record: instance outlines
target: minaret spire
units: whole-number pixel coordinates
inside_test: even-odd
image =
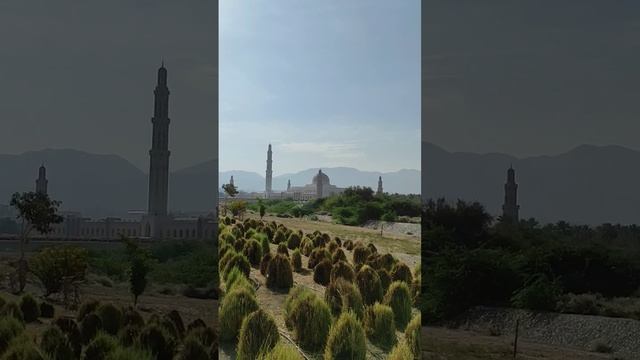
[[[265,193],[265,198],[269,198],[271,197],[272,189],[272,147],[270,143],[268,146],[266,165],[266,172]]]
[[[503,220],[505,221],[517,223],[519,220],[519,206],[517,202],[517,193],[518,185],[515,180],[515,171],[511,165],[507,172],[507,181],[504,186],[505,194],[503,208]]]
[[[48,181],[46,178],[46,169],[44,165],[44,163],[43,162],[39,169],[38,177],[36,181],[36,192],[38,193],[47,194],[47,189]]]
[[[378,195],[382,195],[383,193],[383,184],[381,176],[379,176],[378,185],[376,194]]]

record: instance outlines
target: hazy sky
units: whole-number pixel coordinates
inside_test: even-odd
[[[640,24],[640,0],[531,0],[523,1],[501,0],[431,0],[424,2],[424,62],[426,85],[424,92],[425,106],[424,138],[449,150],[481,152],[504,152],[519,156],[560,153],[581,144],[616,144],[640,150]]]
[[[72,148],[89,152],[119,154],[147,172],[151,140],[151,122],[156,72],[163,57],[168,71],[168,82],[171,93],[169,109],[171,121],[170,132],[171,168],[180,168],[216,157],[215,108],[210,105],[215,97],[215,70],[212,66],[216,45],[211,33],[216,27],[215,2],[206,0],[183,2],[168,0],[111,0],[107,1],[37,0],[2,0],[0,7],[0,153],[18,153],[46,148]]]
[[[316,1],[282,0],[275,1],[259,0],[248,1],[220,0],[220,170],[248,170],[264,174],[267,144],[272,142],[274,154],[274,175],[315,167],[348,166],[364,170],[392,171],[404,168],[420,169],[420,0],[391,1],[387,0],[330,0]]]

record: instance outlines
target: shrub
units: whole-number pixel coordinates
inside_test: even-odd
[[[260,233],[255,236],[254,237],[254,238],[259,239],[261,245],[262,251],[263,257],[264,255],[265,254],[270,253],[270,245],[269,240],[267,236],[261,233]]]
[[[80,331],[78,326],[74,319],[69,317],[61,317],[54,320],[54,324],[60,328],[65,334],[76,355],[79,356],[82,348],[82,339]]]
[[[41,317],[46,318],[53,318],[55,315],[55,309],[53,305],[47,302],[42,302],[40,305],[40,313]]]
[[[287,243],[288,248],[292,250],[296,249],[300,246],[301,240],[301,238],[299,234],[294,232],[295,233],[291,233],[288,238]]]
[[[202,344],[206,347],[215,346],[217,347],[217,335],[214,329],[205,325],[204,327],[200,327],[189,330],[186,337],[194,337]]]
[[[297,304],[300,301],[306,297],[312,296],[316,295],[306,287],[302,286],[295,286],[289,293],[285,299],[283,309],[284,307],[284,314],[285,324],[288,329],[291,330],[293,329],[293,309]]]
[[[333,240],[329,242],[327,247],[329,252],[332,253],[337,249],[339,248],[338,244],[334,241]]]
[[[325,349],[324,356],[325,360],[339,359],[366,360],[366,342],[365,333],[362,326],[353,313],[349,312],[343,312],[331,329]]]
[[[308,237],[304,237],[301,243],[300,248],[303,255],[308,256],[310,255],[314,248],[313,243]]]
[[[277,254],[281,254],[287,256],[288,258],[289,254],[288,249],[286,245],[287,244],[282,243],[278,245],[277,250]]]
[[[142,327],[130,324],[123,327],[118,333],[117,337],[119,342],[124,346],[128,347],[134,345],[136,340],[140,333]]]
[[[330,281],[330,277],[332,270],[332,265],[330,260],[324,259],[314,267],[314,271],[313,278],[315,282],[324,286],[328,285]]]
[[[32,322],[37,320],[40,315],[40,310],[37,302],[31,294],[26,294],[21,297],[20,302],[20,308],[23,314],[24,321],[28,322]]]
[[[324,298],[330,308],[333,315],[337,317],[342,311],[351,311],[355,313],[358,318],[362,318],[364,306],[360,293],[353,283],[348,282],[342,278],[339,278],[334,281],[331,281],[325,290]]]
[[[11,317],[21,322],[24,322],[24,316],[20,307],[17,303],[13,301],[8,301],[10,302],[5,303],[1,310],[1,315],[4,317]]]
[[[597,315],[601,314],[600,302],[602,301],[600,294],[566,294],[561,297],[558,304],[558,310],[562,312],[569,313],[591,315]]]
[[[168,314],[167,312],[166,318],[171,321],[177,331],[180,338],[184,337],[185,332],[185,328],[183,320],[179,312],[175,310],[171,310]]]
[[[129,307],[123,310],[123,326],[131,325],[140,327],[144,326],[144,320],[140,313],[135,309],[131,307]]]
[[[222,341],[232,342],[236,340],[243,320],[245,316],[259,308],[259,307],[252,293],[245,289],[235,289],[225,296],[220,307],[219,314],[219,319],[220,337]]]
[[[414,356],[411,351],[409,347],[405,341],[401,341],[393,348],[389,355],[388,360],[413,360]]]
[[[179,360],[209,360],[209,355],[207,349],[196,337],[192,336],[188,336],[184,341],[182,350],[180,352],[177,358]]]
[[[95,313],[87,314],[80,323],[80,332],[83,343],[88,344],[103,327],[101,318]]]
[[[238,253],[234,250],[229,250],[231,251],[228,251],[220,258],[219,263],[219,269],[222,273],[224,270],[229,261]]]
[[[275,244],[279,244],[287,240],[286,236],[283,230],[281,229],[279,229],[274,233],[272,241]]]
[[[411,292],[413,304],[415,307],[419,306],[421,288],[422,284],[421,279],[421,275],[419,272],[415,277],[414,275],[413,281],[411,284]]]
[[[62,360],[73,359],[75,356],[74,351],[66,336],[58,326],[50,326],[44,330],[41,336],[40,348],[53,360]]]
[[[113,304],[108,303],[106,304],[102,304],[97,308],[96,313],[102,321],[102,325],[105,332],[111,335],[116,335],[121,328],[123,323],[123,315],[121,310]]]
[[[367,247],[369,250],[371,254],[377,253],[378,251],[376,247],[373,243],[369,243],[368,242]]]
[[[343,261],[339,261],[334,264],[331,270],[330,277],[330,281],[333,282],[339,278],[343,278],[349,282],[353,282],[355,278],[355,274],[353,269],[347,262]]]
[[[333,263],[337,263],[339,261],[347,261],[347,258],[343,250],[339,248],[332,253],[332,261]]]
[[[366,308],[364,318],[364,322],[365,332],[372,342],[378,345],[383,349],[388,350],[395,345],[397,341],[393,310],[388,306],[377,303],[375,304]]]
[[[236,288],[242,287],[247,289],[252,293],[256,292],[254,288],[250,282],[239,269],[235,268],[230,271],[226,281],[226,291],[229,292]]]
[[[187,328],[187,332],[189,332],[195,329],[200,328],[204,328],[207,326],[205,322],[201,319],[199,317],[188,324]]]
[[[396,326],[400,331],[404,330],[411,318],[411,311],[412,301],[409,288],[405,282],[393,282],[385,295],[384,304],[390,306],[393,310]]]
[[[401,262],[397,262],[393,267],[391,273],[391,277],[393,281],[401,281],[407,284],[412,284],[413,279],[412,275],[411,270],[407,265]]]
[[[43,249],[31,257],[30,261],[30,270],[40,281],[45,291],[45,296],[58,292],[62,289],[64,279],[83,280],[88,266],[88,250],[76,246],[64,245],[52,246]]]
[[[256,358],[261,351],[268,351],[272,349],[279,340],[279,334],[277,326],[272,317],[262,310],[258,309],[247,316],[243,321],[239,336],[237,355],[237,360],[252,360]]]
[[[354,245],[352,240],[346,240],[343,245],[344,245],[344,248],[350,251],[352,250]]]
[[[270,253],[266,253],[263,257],[261,261],[260,267],[260,271],[262,275],[266,276],[268,268],[269,263],[273,257],[274,256]]]
[[[98,333],[95,337],[87,346],[84,352],[83,358],[87,360],[102,360],[106,359],[108,354],[115,350],[118,346],[116,339],[109,335],[105,333]]]
[[[91,300],[87,300],[82,303],[79,308],[76,316],[76,320],[81,322],[83,318],[90,313],[95,312],[100,305],[100,301],[92,299]]]
[[[322,260],[326,259],[330,261],[331,259],[331,255],[328,251],[328,250],[321,248],[317,248],[313,250],[309,256],[308,267],[309,269],[313,270],[317,264],[321,262]]]
[[[285,344],[279,341],[272,350],[268,352],[264,352],[260,354],[257,358],[257,360],[304,360],[301,354],[293,347]]]
[[[381,284],[383,292],[384,294],[387,291],[392,281],[389,273],[386,269],[382,268],[381,268],[377,270],[376,271],[380,279]]]
[[[122,347],[118,347],[108,354],[106,360],[152,360],[154,359],[151,353],[147,350],[141,349],[134,347],[128,347],[124,348]]]
[[[383,295],[382,287],[379,276],[376,271],[367,265],[364,265],[357,273],[356,278],[356,282],[362,296],[363,300],[366,305],[372,305],[376,302],[381,302]]]
[[[3,360],[45,360],[45,357],[39,350],[28,336],[24,334],[15,337],[10,343],[6,351],[2,357]]]
[[[17,319],[13,317],[2,317],[0,320],[0,354],[2,354],[7,348],[12,340],[24,331],[24,326],[22,322]]]
[[[237,237],[234,243],[234,248],[236,252],[241,252],[243,249],[246,243],[246,240],[242,237]]]
[[[172,338],[163,328],[156,324],[147,324],[141,331],[138,339],[141,347],[149,351],[159,360],[172,360],[176,346],[175,339]]]
[[[243,253],[246,257],[251,265],[256,267],[259,266],[262,256],[262,247],[258,241],[254,239],[250,239],[245,245],[243,249]]]
[[[358,246],[353,248],[353,263],[357,265],[361,265],[366,263],[367,258],[370,254],[370,250],[367,248],[363,246]]]
[[[377,268],[383,268],[390,272],[391,272],[396,262],[396,260],[391,254],[387,253],[388,254],[381,255],[377,260]]]
[[[249,262],[245,256],[241,254],[236,254],[226,263],[223,273],[223,278],[225,281],[230,270],[236,267],[242,271],[247,278],[249,277],[251,266]]]
[[[314,294],[310,293],[300,293],[297,299],[293,299],[290,303],[290,310],[288,313],[288,321],[291,325],[296,338],[301,347],[313,351],[319,350],[325,345],[331,324],[331,312],[327,304]]]
[[[301,254],[299,249],[295,249],[292,254],[291,259],[291,263],[293,268],[295,272],[300,272],[302,269],[302,263]]]
[[[532,281],[528,281],[528,284],[516,291],[511,300],[512,305],[516,307],[534,310],[551,311],[555,309],[562,290],[558,284],[549,280],[545,275],[533,276]]]
[[[280,289],[287,289],[293,286],[293,274],[291,264],[288,257],[284,255],[280,254],[276,254],[276,256],[269,262],[267,274],[267,279],[266,283],[267,287],[271,288]]]
[[[421,314],[418,314],[410,321],[406,328],[405,333],[405,340],[415,359],[416,358],[420,358],[421,354],[420,346],[421,338]]]

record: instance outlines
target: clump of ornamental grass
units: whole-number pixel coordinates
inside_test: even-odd
[[[352,250],[354,245],[352,240],[346,240],[343,245],[345,249],[350,251]]]
[[[226,342],[235,342],[237,338],[242,322],[247,315],[259,308],[256,300],[253,294],[247,290],[240,288],[229,292],[224,298],[219,309],[219,318],[220,340]]]
[[[411,318],[411,310],[412,302],[410,290],[406,283],[402,282],[393,282],[390,286],[384,298],[384,304],[389,306],[393,309],[396,326],[399,330],[403,331],[407,325]]]
[[[275,244],[279,244],[284,242],[288,239],[287,238],[285,234],[285,231],[281,229],[279,229],[274,233],[272,241]]]
[[[421,337],[421,314],[419,313],[415,317],[414,316],[407,326],[404,334],[406,343],[415,358],[419,358],[421,355],[420,345]]]
[[[331,323],[331,312],[327,304],[314,294],[309,292],[302,291],[292,295],[298,296],[290,300],[285,305],[285,322],[291,325],[295,338],[302,348],[312,351],[318,351],[325,345]],[[286,309],[287,305],[289,309]]]
[[[257,360],[304,360],[304,359],[297,349],[293,347],[282,342],[278,342],[269,352],[263,352],[258,355]]]
[[[103,328],[103,324],[101,318],[95,313],[90,313],[84,317],[79,326],[81,336],[84,344],[88,344],[96,335]]]
[[[45,360],[45,355],[41,353],[41,352],[29,336],[23,333],[12,340],[9,344],[2,358],[4,360]]]
[[[383,295],[382,287],[379,276],[375,270],[367,265],[363,265],[357,273],[356,278],[356,283],[363,298],[364,303],[367,305],[372,305],[376,302],[381,302]]]
[[[117,347],[108,355],[107,360],[153,360],[154,358],[151,352],[147,350],[136,348],[138,347]]]
[[[242,252],[243,249],[247,241],[242,237],[238,238],[237,238],[234,244],[234,248],[236,252]]]
[[[130,307],[125,308],[123,311],[123,326],[131,325],[140,327],[144,326],[145,321],[139,311],[134,308],[130,306]]]
[[[48,326],[42,333],[40,343],[40,348],[53,359],[73,359],[75,356],[74,351],[66,336],[58,326]]]
[[[357,246],[353,248],[353,262],[354,264],[359,265],[365,264],[367,257],[371,254],[369,249],[367,247],[363,246]]]
[[[318,264],[323,260],[327,259],[327,260],[331,261],[331,254],[326,249],[322,248],[317,248],[313,250],[309,256],[308,267],[309,269],[313,270],[317,264]]]
[[[139,347],[147,350],[153,354],[157,360],[172,360],[175,353],[177,344],[176,339],[171,336],[164,328],[156,323],[148,323],[141,331],[138,338]]]
[[[330,253],[332,253],[337,249],[339,248],[338,244],[334,241],[332,240],[328,243],[327,248]]]
[[[293,285],[293,273],[291,264],[288,257],[281,254],[277,254],[269,263],[266,275],[267,279],[266,283],[267,287],[275,289],[290,289]]]
[[[405,341],[401,341],[393,348],[389,355],[388,360],[412,360],[416,358]]]
[[[340,247],[342,246],[342,241],[339,237],[335,236],[337,237],[334,237],[333,241],[335,241],[339,248]]]
[[[299,233],[294,232],[290,234],[288,238],[287,243],[288,248],[292,250],[297,249],[300,245],[301,241],[301,237]]]
[[[241,270],[237,268],[233,268],[229,273],[225,282],[226,287],[226,291],[229,292],[236,288],[245,288],[254,294],[255,289],[248,279],[244,275]]]
[[[119,346],[117,341],[115,338],[108,334],[100,332],[95,336],[87,346],[84,351],[84,359],[88,359],[105,360],[109,354],[113,351]]]
[[[292,254],[291,257],[291,263],[294,271],[297,272],[301,272],[302,268],[302,263],[301,254],[299,249],[295,249]]]
[[[12,317],[0,317],[0,354],[2,354],[7,348],[12,340],[19,335],[24,331],[24,324],[16,318]]]
[[[259,233],[255,235],[254,234],[254,238],[259,241],[262,249],[262,254],[263,256],[271,251],[268,237],[263,233]]]
[[[293,328],[293,323],[291,322],[293,318],[292,311],[296,304],[304,298],[316,295],[310,290],[306,287],[302,286],[296,286],[289,291],[289,293],[285,299],[284,306],[283,304],[285,323],[287,329],[292,330]]]
[[[327,259],[323,259],[322,261],[315,266],[313,276],[314,281],[319,284],[325,286],[329,284],[331,271],[332,271],[332,266],[331,261]]]
[[[20,308],[23,314],[24,322],[33,322],[37,320],[40,315],[40,309],[37,302],[31,294],[24,294],[20,299]]]
[[[393,268],[396,262],[396,260],[391,254],[387,253],[385,254],[380,256],[378,260],[378,268],[383,268],[390,272]]]
[[[242,271],[244,275],[248,278],[251,270],[251,266],[248,260],[244,255],[240,254],[236,254],[226,263],[223,273],[223,279],[225,279],[230,271],[235,267]]]
[[[47,302],[42,302],[40,305],[40,311],[41,317],[46,318],[53,318],[55,315],[55,309],[53,305]]]
[[[377,253],[378,251],[376,247],[373,243],[369,243],[368,242],[367,247],[369,250],[371,254]]]
[[[102,329],[107,333],[111,335],[116,335],[121,328],[123,323],[123,315],[121,309],[110,303],[105,303],[107,304],[102,304],[97,308],[96,313],[99,317],[102,323]]]
[[[383,292],[384,294],[387,291],[392,281],[391,277],[389,273],[386,269],[382,268],[376,270],[377,273],[380,279],[381,284]]]
[[[119,342],[124,346],[131,346],[135,344],[135,342],[139,335],[142,328],[142,326],[132,325],[134,324],[130,324],[124,326],[118,333],[117,337]]]
[[[220,259],[218,263],[220,273],[222,273],[226,267],[226,266],[229,262],[237,253],[234,249],[230,249],[232,250],[227,251]]]
[[[334,317],[338,317],[342,312],[349,311],[353,311],[360,320],[363,316],[364,307],[362,298],[358,289],[353,283],[348,282],[342,278],[338,278],[327,286],[325,290],[324,299],[329,306]]]
[[[343,261],[337,261],[332,267],[330,274],[330,281],[333,282],[338,278],[342,278],[349,282],[353,282],[355,278],[355,273],[352,267],[347,262]]]
[[[391,273],[391,277],[393,281],[401,281],[407,284],[412,284],[413,278],[411,270],[405,263],[401,262],[397,262],[393,267]]]
[[[285,243],[280,243],[277,248],[277,249],[276,253],[284,255],[288,257],[289,256],[289,252],[287,247]]]
[[[208,349],[195,337],[191,336],[187,336],[184,341],[182,349],[177,356],[177,360],[209,360]]]
[[[262,248],[260,243],[256,239],[251,239],[246,242],[243,249],[243,255],[245,255],[251,265],[255,267],[259,266],[262,256]]]
[[[270,253],[266,253],[263,257],[260,264],[260,271],[262,275],[266,276],[268,268],[269,263],[273,257],[274,256]]]
[[[397,341],[393,310],[389,306],[383,305],[379,303],[375,303],[373,306],[369,306],[365,311],[364,322],[365,331],[370,340],[375,344],[379,346],[384,350],[388,350],[395,345]]]
[[[237,350],[237,360],[252,360],[256,358],[261,351],[270,351],[279,340],[279,334],[277,326],[273,318],[263,310],[259,309],[246,316],[243,322],[240,331]]]
[[[308,256],[310,255],[314,248],[312,240],[305,236],[302,241],[300,245],[300,248],[303,255]]]
[[[347,258],[344,252],[341,248],[337,248],[332,254],[332,261],[333,263],[337,263],[339,261],[343,261],[347,262]]]
[[[4,305],[1,310],[0,313],[3,317],[11,317],[23,323],[24,323],[24,316],[20,307],[15,301],[9,301],[4,304]]]
[[[186,331],[182,317],[178,311],[176,310],[171,310],[170,312],[166,314],[166,318],[169,319],[174,326],[180,338],[184,337],[185,331]]]
[[[189,330],[186,337],[193,337],[195,338],[206,347],[216,346],[217,348],[218,342],[218,337],[216,331],[212,327],[207,326],[203,327],[200,327]]]
[[[343,312],[332,327],[326,345],[324,355],[325,360],[341,359],[366,360],[366,340],[364,330],[356,315],[350,312]]]

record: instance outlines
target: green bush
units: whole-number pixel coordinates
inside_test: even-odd
[[[10,343],[7,349],[2,357],[2,360],[45,360],[45,357],[36,346],[33,342],[25,333],[14,338]]]
[[[227,279],[226,278],[230,270],[236,267],[242,271],[247,278],[249,277],[251,266],[248,260],[244,255],[240,254],[234,254],[232,258],[227,262],[223,271],[223,279]]]
[[[338,262],[339,261],[343,261],[347,262],[347,258],[344,252],[341,248],[337,248],[332,254],[332,261],[334,264]]]
[[[69,342],[66,336],[58,326],[49,326],[43,331],[41,336],[40,347],[44,353],[48,355],[53,360],[66,360],[75,358],[74,350],[72,346]]]
[[[275,244],[279,244],[284,242],[288,239],[287,238],[283,230],[281,229],[279,229],[274,233],[272,241]]]
[[[225,296],[221,304],[219,311],[219,318],[220,340],[227,342],[232,342],[236,341],[243,320],[248,314],[258,309],[259,307],[253,294],[245,289],[235,289]]]
[[[391,277],[389,273],[386,269],[382,268],[376,270],[377,273],[380,279],[381,284],[383,292],[384,294],[387,291],[392,281]]]
[[[214,329],[207,326],[201,327],[193,328],[187,332],[187,337],[194,337],[202,344],[206,347],[217,346],[218,344],[217,339],[217,335]]]
[[[357,246],[353,248],[353,263],[357,265],[360,265],[365,264],[366,261],[371,252],[367,247],[361,246]]]
[[[308,256],[310,255],[314,248],[314,246],[312,240],[305,236],[302,241],[300,247],[301,251],[303,255]]]
[[[333,254],[335,250],[337,250],[339,247],[337,243],[335,241],[331,240],[328,244],[327,247],[329,252]]]
[[[184,323],[182,317],[179,312],[175,310],[171,310],[170,312],[166,314],[166,318],[170,320],[174,326],[177,331],[180,338],[184,337],[185,333],[185,328]]]
[[[421,357],[420,341],[421,343],[421,314],[418,314],[410,321],[406,328],[405,333],[405,340],[415,359]]]
[[[127,347],[132,346],[135,344],[142,328],[142,326],[138,326],[133,324],[128,324],[130,325],[126,325],[119,331],[117,336],[118,340],[122,345]]]
[[[297,247],[293,252],[291,256],[291,263],[294,271],[299,273],[302,269],[302,262],[300,250]]]
[[[299,248],[301,241],[301,237],[297,232],[296,234],[295,232],[290,234],[287,241],[287,245],[289,249],[293,250]]]
[[[378,251],[376,247],[373,243],[369,243],[368,242],[367,247],[369,250],[371,254],[377,253]]]
[[[55,309],[53,305],[47,302],[42,302],[40,305],[40,313],[41,317],[46,318],[53,318],[55,315]]]
[[[102,325],[105,332],[111,335],[116,335],[122,327],[123,323],[123,314],[120,308],[116,307],[114,304],[109,303],[105,304],[102,304],[97,308],[96,313],[99,317],[102,322]]]
[[[339,261],[333,264],[330,274],[330,281],[333,282],[338,278],[342,278],[349,282],[353,282],[355,279],[355,273],[352,267],[347,262],[343,261]]]
[[[37,302],[32,295],[28,294],[24,294],[20,300],[20,308],[23,314],[24,321],[29,322],[33,322],[37,320],[40,315],[40,310]]]
[[[86,315],[80,323],[80,331],[83,343],[88,344],[103,327],[101,318],[95,313],[91,313]]]
[[[319,284],[325,286],[329,284],[332,267],[331,260],[324,259],[315,266],[313,276],[314,281]]]
[[[354,245],[352,240],[346,240],[343,245],[345,249],[350,251],[352,250]]]
[[[327,250],[323,248],[317,248],[313,250],[309,256],[308,267],[309,269],[313,270],[317,264],[326,259],[330,261],[331,261],[331,255],[328,250]]]
[[[270,245],[268,237],[264,234],[260,233],[253,237],[260,241],[263,257],[264,255],[265,254],[270,253]]]
[[[285,321],[291,324],[295,337],[300,346],[306,349],[313,351],[319,350],[325,345],[331,324],[331,312],[327,304],[314,294],[303,292],[296,294],[299,297],[292,299],[289,303],[290,309],[286,315]]]
[[[45,296],[59,292],[62,288],[64,279],[84,280],[88,266],[88,250],[76,246],[66,245],[57,245],[59,246],[49,247],[43,249],[31,257],[29,262],[31,272],[39,279],[45,290]]]
[[[287,289],[293,287],[293,273],[291,264],[287,256],[280,254],[276,254],[274,258],[269,263],[267,273],[267,279],[266,283],[267,287],[277,289]]]
[[[257,360],[304,360],[304,359],[297,349],[291,346],[287,345],[282,342],[278,342],[275,346],[271,351],[261,353],[257,358]]]
[[[109,354],[113,351],[118,347],[118,343],[115,338],[108,334],[104,333],[98,333],[88,345],[84,351],[83,359],[90,360],[105,360]]]
[[[220,272],[224,272],[224,270],[229,261],[238,253],[233,249],[228,251],[220,258],[219,263],[220,264],[218,264]]]
[[[148,324],[140,331],[139,340],[140,347],[149,351],[155,356],[157,360],[172,360],[176,349],[176,341],[172,336],[168,334],[164,328],[156,324]]]
[[[532,281],[531,281],[521,289],[517,290],[511,300],[512,305],[516,307],[534,310],[551,311],[555,310],[556,305],[561,294],[562,290],[556,282],[550,281],[545,275],[541,275],[537,276],[534,276]]]
[[[250,264],[255,267],[258,267],[262,258],[262,247],[260,243],[254,239],[250,239],[245,245],[243,249],[243,253],[247,258]]]
[[[268,268],[269,263],[273,257],[274,256],[270,253],[266,253],[263,257],[261,261],[260,267],[260,271],[262,275],[266,276]]]
[[[276,254],[280,254],[284,255],[288,257],[289,255],[288,249],[286,244],[282,243],[278,245]]]
[[[21,334],[24,330],[24,326],[22,322],[17,319],[13,317],[0,317],[0,354],[2,354],[8,347],[11,341],[16,337]]]
[[[197,328],[204,328],[207,326],[205,322],[202,319],[198,318],[189,323],[187,327],[187,332],[189,332]]]
[[[12,317],[16,319],[21,322],[24,322],[24,316],[20,307],[17,303],[13,301],[10,301],[5,303],[0,312],[0,314],[4,317]]]
[[[242,237],[237,237],[234,243],[234,248],[236,252],[242,252],[243,249],[247,241]]]
[[[209,355],[207,349],[196,337],[192,336],[187,336],[184,341],[182,350],[180,352],[176,360],[209,360]]]
[[[401,341],[393,348],[389,355],[388,360],[413,360],[414,356],[409,347],[405,341]]]
[[[407,325],[411,318],[411,312],[412,300],[410,290],[406,283],[396,281],[391,284],[384,298],[384,304],[390,306],[393,310],[396,326],[399,330],[403,331]]]
[[[92,299],[84,301],[79,308],[76,316],[76,320],[80,322],[84,317],[90,313],[95,312],[100,305],[100,302],[97,300]]]
[[[237,268],[233,268],[229,273],[226,280],[226,291],[229,292],[236,288],[242,287],[248,290],[254,294],[255,290],[253,286],[240,270]]]
[[[387,253],[385,254],[380,256],[377,260],[378,264],[377,263],[377,268],[383,268],[390,272],[390,274],[392,270],[394,265],[396,264],[396,260],[391,254]]]
[[[293,330],[293,309],[297,304],[300,301],[306,297],[315,296],[313,292],[306,287],[302,286],[297,286],[290,290],[285,300],[283,308],[284,310],[285,325],[289,330]]]
[[[108,354],[106,360],[152,360],[154,359],[153,355],[149,351],[141,349],[134,347],[118,347]]]
[[[343,312],[336,322],[331,328],[326,345],[324,355],[325,360],[341,359],[366,360],[366,342],[365,333],[355,314],[348,312]]]
[[[411,270],[407,265],[401,262],[397,262],[393,267],[391,273],[391,277],[393,281],[401,281],[407,284],[412,284],[413,279],[412,275]]]
[[[363,300],[366,305],[372,305],[376,302],[381,302],[382,300],[383,294],[381,282],[379,276],[375,270],[367,265],[363,265],[357,273],[356,278],[356,283],[362,296]]]
[[[397,341],[393,310],[388,306],[377,303],[375,304],[366,308],[364,318],[364,322],[365,332],[372,342],[379,346],[383,349],[388,350],[395,345]]]
[[[360,320],[363,316],[364,307],[362,298],[358,289],[353,283],[348,282],[342,278],[338,278],[327,286],[325,290],[324,299],[329,306],[332,313],[335,317],[339,316],[342,311],[353,311]]]
[[[263,310],[259,309],[246,316],[243,322],[240,331],[237,352],[237,360],[252,360],[256,358],[261,351],[270,351],[279,340],[279,334],[277,326],[273,318]]]
[[[67,317],[59,317],[54,320],[54,325],[60,328],[65,334],[67,338],[77,357],[79,356],[82,348],[82,337],[78,325],[73,318]]]

